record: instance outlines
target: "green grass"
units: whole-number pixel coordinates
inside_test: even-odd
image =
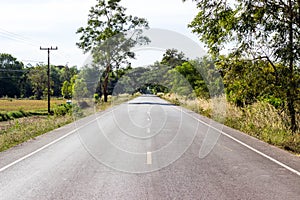
[[[21,143],[34,138],[40,135],[60,127],[73,121],[71,114],[67,116],[36,116],[13,120],[8,126],[1,128],[0,133],[0,151],[3,151]]]
[[[34,115],[48,115],[47,106],[48,104],[46,100],[31,100],[25,99],[21,100],[17,99],[0,99],[0,122],[2,121],[6,121]],[[60,105],[66,102],[64,100],[52,99],[51,102],[51,108],[52,110],[59,105]]]

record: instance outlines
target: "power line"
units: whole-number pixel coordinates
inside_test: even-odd
[[[11,40],[26,44],[31,46],[35,47],[38,46],[30,42],[19,38],[13,37],[9,35],[6,35],[0,32],[0,36],[4,37]]]
[[[44,61],[31,60],[20,60],[23,62],[29,62],[38,63],[42,63]]]
[[[29,69],[22,69],[18,70],[12,69],[0,69],[0,72],[20,72],[29,71]]]
[[[0,37],[2,37],[18,42],[29,45],[35,47],[39,47],[39,44],[40,42],[35,41],[28,37],[12,32],[6,30],[2,28],[0,28]],[[59,54],[55,53],[54,54],[59,57],[67,60],[70,59],[68,56],[66,56],[63,54],[62,53],[66,53],[67,52],[63,52],[61,53]],[[37,63],[41,61],[27,61],[30,62]]]
[[[24,43],[32,46],[39,46],[38,43],[27,37],[25,37],[21,35],[16,33],[10,32],[2,28],[0,28],[0,35],[9,39]]]

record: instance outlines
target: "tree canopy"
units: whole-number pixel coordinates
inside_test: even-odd
[[[242,68],[249,67],[256,71],[256,60],[267,61],[264,63],[273,69],[269,72],[275,76],[275,85],[280,85],[283,75],[285,78],[285,84],[284,89],[286,94],[282,97],[289,111],[291,128],[294,132],[297,128],[296,119],[296,103],[299,98],[299,86],[297,83],[297,79],[299,71],[300,45],[300,23],[299,19],[300,13],[300,2],[296,0],[279,1],[275,0],[268,0],[264,1],[258,0],[238,0],[232,1],[220,0],[195,0],[199,9],[199,13],[189,25],[193,32],[199,35],[201,41],[206,44],[214,58],[218,59],[225,49],[228,53],[228,58],[243,60],[248,60],[251,65],[242,66]],[[256,87],[251,85],[247,90],[251,91],[250,87]],[[228,46],[232,46],[229,50]]]
[[[25,74],[24,67],[23,63],[18,61],[12,55],[8,54],[0,54],[0,97],[4,96],[15,97],[20,97],[22,92],[22,87],[20,87]]]
[[[82,27],[77,30],[77,34],[81,34],[80,41],[76,45],[85,52],[91,52],[95,62],[105,69],[104,74],[104,79],[102,83],[103,94],[105,103],[107,101],[108,91],[107,92],[108,86],[109,74],[112,68],[119,68],[121,64],[126,63],[127,58],[134,58],[134,53],[130,52],[130,48],[140,42],[147,42],[146,38],[141,37],[140,31],[135,31],[136,29],[149,27],[146,19],[132,16],[126,14],[126,9],[120,5],[120,0],[97,0],[97,4],[91,8],[88,18],[88,25],[84,28]],[[133,31],[132,35],[126,35],[129,31]]]

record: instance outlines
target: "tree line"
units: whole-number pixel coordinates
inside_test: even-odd
[[[300,2],[296,0],[279,1],[269,0],[265,1],[255,0],[237,0],[233,1],[221,0],[193,0],[200,11],[188,26],[208,48],[209,57],[199,60],[177,63],[169,70],[164,71],[179,78],[177,71],[186,78],[196,95],[207,97],[207,77],[215,77],[214,67],[222,77],[211,80],[209,85],[213,85],[215,92],[220,85],[224,84],[227,99],[238,106],[243,107],[258,101],[266,101],[275,106],[281,112],[287,110],[289,117],[289,125],[294,133],[298,129],[297,120],[299,113],[300,74],[299,70],[300,46]],[[97,4],[91,8],[87,26],[79,28],[77,33],[81,35],[80,40],[77,44],[84,52],[91,52],[95,63],[100,63],[107,70],[103,71],[105,75],[102,91],[107,97],[107,88],[110,72],[118,69],[129,58],[134,58],[134,54],[129,49],[139,43],[141,37],[137,37],[130,41],[128,45],[122,45],[127,31],[142,28],[148,28],[148,22],[143,18],[126,15],[126,8],[119,5],[121,0],[97,0]],[[175,78],[170,86],[175,92],[189,93],[186,87],[174,87],[175,83],[180,86],[183,81]],[[201,78],[194,74],[196,67],[210,71]],[[165,57],[162,62],[168,61],[173,64],[171,59],[184,56],[179,54],[175,55],[170,52],[169,57]],[[162,69],[157,63],[152,69]],[[142,69],[136,69],[134,73],[142,73]],[[154,75],[151,69],[145,74]],[[111,45],[118,47],[112,52]],[[144,39],[144,43],[151,42]]]
[[[16,58],[10,54],[0,53],[0,98],[4,97],[17,98],[24,98],[41,99],[46,97],[47,93],[47,65],[38,64],[35,66],[28,65],[26,66]],[[79,73],[79,71],[76,66],[72,67],[64,66],[53,66],[53,64],[50,68],[51,73],[50,75],[51,95],[57,97],[62,97],[62,91],[63,83],[70,80],[75,75]]]
[[[299,66],[300,50],[300,8],[299,1],[293,0],[282,1],[238,0],[233,1],[219,0],[194,0],[199,11],[197,15],[188,26],[208,48],[209,56],[193,60],[189,60],[180,50],[172,49],[166,50],[162,60],[155,63],[147,68],[132,68],[127,60],[136,56],[130,49],[137,45],[147,44],[152,41],[143,36],[141,29],[150,27],[146,19],[126,14],[126,9],[120,5],[120,0],[97,0],[97,4],[90,9],[87,26],[79,28],[77,32],[81,37],[76,45],[86,53],[91,53],[93,58],[92,66],[85,66],[80,70],[61,68],[52,66],[52,95],[62,95],[67,99],[78,95],[82,97],[96,95],[107,101],[107,96],[114,93],[153,92],[174,92],[186,96],[193,95],[203,98],[210,98],[219,94],[223,87],[228,101],[241,108],[259,101],[264,101],[273,105],[280,113],[284,112],[288,113],[287,124],[294,133],[298,128],[297,117],[300,113],[300,70]],[[34,97],[41,98],[45,91],[42,87],[42,82],[45,66],[36,66],[31,69],[24,66],[14,58],[7,55],[1,55],[7,57],[1,61],[1,75],[0,96]],[[133,31],[131,36],[126,35],[128,31]],[[14,69],[9,68],[14,65]]]

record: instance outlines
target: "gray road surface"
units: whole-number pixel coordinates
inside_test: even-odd
[[[297,173],[300,168],[300,158],[283,151],[226,127],[209,155],[202,159],[199,158],[199,151],[208,130],[208,119],[176,106],[169,104],[155,96],[143,96],[102,113],[83,119],[78,122],[44,135],[0,154],[0,199],[6,200],[23,199],[143,199],[283,199],[300,199],[300,177]],[[73,132],[75,124],[78,129]]]

